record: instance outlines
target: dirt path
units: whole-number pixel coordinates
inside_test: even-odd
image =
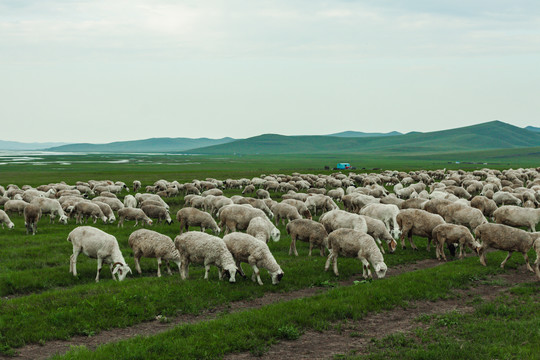
[[[76,336],[66,341],[56,340],[47,342],[43,345],[32,344],[16,349],[17,357],[5,357],[0,355],[0,359],[45,359],[57,353],[65,353],[73,346],[85,346],[93,350],[99,345],[123,340],[140,335],[152,335],[169,330],[180,324],[194,323],[214,319],[223,311],[234,312],[257,308],[274,303],[308,297],[327,291],[326,287],[314,287],[283,293],[267,293],[260,298],[247,301],[238,301],[206,311],[199,315],[182,315],[172,318],[167,322],[156,320],[142,323],[126,328],[119,328],[101,332],[94,336],[89,337],[83,336]],[[413,264],[401,265],[388,269],[387,276],[396,276],[406,272],[438,266],[442,263],[434,259],[426,259]],[[342,286],[352,285],[354,281],[362,279],[361,273],[339,283]]]
[[[493,300],[502,292],[519,283],[530,282],[533,278],[523,265],[516,271],[510,271],[506,274],[494,276],[491,280],[501,280],[504,285],[484,284],[465,290],[457,290],[453,292],[460,295],[454,298],[435,302],[425,301],[412,302],[407,309],[399,308],[379,313],[371,314],[358,321],[349,321],[342,325],[340,331],[330,330],[322,333],[310,330],[305,332],[299,339],[292,341],[283,341],[273,346],[263,356],[255,356],[250,353],[231,354],[226,356],[225,360],[264,359],[268,360],[293,358],[298,359],[332,359],[334,355],[352,353],[359,354],[365,354],[372,338],[383,338],[397,332],[409,332],[424,325],[414,320],[423,314],[441,314],[453,311],[469,313],[475,309],[466,303],[473,297],[480,297],[486,300]]]

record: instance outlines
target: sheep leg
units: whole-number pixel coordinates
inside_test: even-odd
[[[142,272],[140,265],[140,254],[135,254],[134,257],[135,266],[136,270],[140,275]]]
[[[322,257],[326,256],[324,254],[325,250],[324,249],[324,245],[321,244],[320,247],[320,253],[321,257]]]
[[[136,227],[138,224],[138,219],[135,219],[135,223],[133,227]]]
[[[339,275],[337,264],[337,253],[333,253],[333,270],[336,276],[340,276]]]
[[[426,248],[428,252],[430,251],[430,247],[431,241],[432,240],[431,237],[427,237],[427,246]],[[412,240],[412,235],[411,238]],[[412,247],[412,244],[411,245]]]
[[[375,239],[377,243],[379,248],[380,248],[382,254],[386,254],[385,253],[381,240],[378,238],[376,239]]]
[[[244,274],[243,270],[241,266],[241,263],[238,261],[236,261],[236,266],[238,269],[239,274],[244,278],[246,277],[245,272]]]
[[[205,272],[204,279],[207,280],[208,280],[210,267],[210,264],[205,264]],[[221,274],[221,272],[218,273]],[[221,278],[221,275],[220,276]]]
[[[174,260],[175,263],[178,267],[179,273],[181,273],[181,265],[182,265],[181,261],[177,260]],[[172,273],[171,274],[172,276]]]
[[[464,257],[464,250],[463,252],[464,243],[465,239],[460,239],[459,246],[459,259],[463,259]]]
[[[187,278],[189,269],[189,262],[186,260],[182,261],[181,262],[181,267],[180,271],[181,279],[184,280]]]
[[[360,257],[360,259],[363,265],[363,275],[364,279],[371,278],[372,278],[372,275],[369,262],[364,257]],[[367,273],[367,277],[366,275]]]
[[[77,275],[76,264],[77,258],[81,250],[80,248],[76,247],[73,248],[73,253],[70,257],[70,272],[75,276]]]
[[[157,265],[158,269],[157,273],[157,277],[161,277],[161,273],[160,269],[162,261],[161,262],[161,257],[158,257],[157,260]]]
[[[511,251],[510,250],[507,256],[503,261],[500,266],[503,270],[506,263],[509,259],[511,256],[513,252]]]
[[[166,260],[165,262],[167,270],[167,273],[170,275],[172,275],[172,272],[170,268],[169,260]]]
[[[291,236],[291,242],[289,252],[289,256],[294,251],[295,256],[299,256],[298,255],[296,248],[296,236],[295,234]]]
[[[257,282],[259,285],[263,285],[263,283],[260,277],[260,271],[256,265],[254,264],[250,265],[252,266],[253,272],[252,277],[252,281],[257,281]]]
[[[327,271],[328,271],[332,257],[332,249],[329,249],[329,254],[327,260],[325,264],[325,266],[324,270]]]
[[[486,254],[487,247],[482,246],[479,251],[479,258],[480,262],[483,266],[487,266],[486,261],[485,252]]]
[[[313,243],[311,242],[310,241],[309,250],[308,256],[310,256],[311,258],[312,253]]]
[[[95,280],[97,282],[99,282],[99,275],[102,268],[103,259],[99,257],[97,259],[97,274]],[[113,278],[114,280],[114,276],[113,274]]]
[[[527,266],[527,269],[532,272],[534,272],[533,268],[530,266],[528,256],[526,252],[524,252],[523,255],[525,261]]]

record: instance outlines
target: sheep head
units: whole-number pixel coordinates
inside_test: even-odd
[[[131,269],[130,268],[127,264],[123,264],[119,262],[117,262],[113,264],[113,269],[112,274],[114,277],[117,273],[118,281],[123,281],[127,275],[128,273],[132,273]],[[116,281],[116,276],[115,279]]]

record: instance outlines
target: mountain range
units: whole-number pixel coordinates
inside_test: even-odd
[[[409,154],[411,155],[420,154],[517,148],[540,147],[540,128],[531,126],[521,128],[496,120],[490,122],[464,127],[432,132],[412,132],[404,134],[395,131],[386,133],[368,133],[353,131],[348,131],[326,135],[287,136],[276,134],[265,134],[244,139],[235,139],[228,137],[219,139],[199,138],[154,138],[141,140],[113,142],[105,144],[80,143],[76,144],[42,143],[23,143],[0,141],[0,150],[45,150],[59,152],[159,152],[219,155],[236,154],[240,155],[261,154],[322,154],[365,153],[395,155]]]

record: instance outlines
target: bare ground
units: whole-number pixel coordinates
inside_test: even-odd
[[[432,302],[417,302],[412,304],[410,309],[396,309],[386,312],[367,316],[356,324],[352,324],[340,333],[336,331],[328,331],[323,333],[308,331],[297,341],[286,341],[270,348],[263,358],[272,359],[281,359],[287,356],[294,356],[294,358],[327,358],[337,353],[345,353],[351,350],[362,350],[372,337],[383,337],[397,331],[406,331],[417,325],[413,320],[421,314],[454,310],[467,311],[472,310],[459,299],[438,301],[436,308]],[[45,359],[55,354],[67,352],[72,346],[85,346],[93,350],[103,344],[124,340],[140,335],[152,335],[169,330],[180,324],[196,323],[213,319],[223,312],[235,312],[262,307],[273,303],[309,297],[328,290],[323,287],[313,287],[285,293],[267,293],[260,298],[247,301],[239,301],[205,311],[198,315],[181,315],[164,321],[159,319],[142,323],[126,328],[118,328],[101,332],[93,336],[76,336],[68,340],[55,340],[41,344],[31,344],[18,349],[16,357],[5,357],[0,355],[0,359]],[[438,266],[442,263],[434,259],[427,259],[416,263],[397,266],[388,270],[387,276],[396,276],[406,272]],[[531,280],[530,273],[520,268],[518,272],[512,271],[500,277],[512,284]],[[494,286],[483,285],[463,292],[471,296],[478,295],[486,298],[494,297]],[[343,286],[352,285],[355,280],[361,279],[361,273],[338,283]],[[228,359],[236,358],[243,359],[255,358],[250,353],[229,355]],[[361,337],[350,337],[351,332],[361,332]],[[501,292],[507,287],[500,287]]]

